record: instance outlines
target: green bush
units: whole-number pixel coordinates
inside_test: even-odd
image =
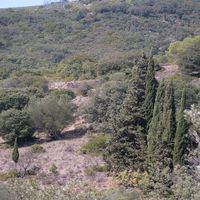
[[[127,83],[123,81],[118,82],[114,81],[111,81],[104,84],[99,88],[96,91],[94,95],[92,94],[88,104],[84,107],[83,113],[87,115],[86,116],[87,120],[91,123],[94,123],[94,126],[95,130],[102,132],[109,133],[112,128],[110,121],[118,114],[121,107],[126,94],[127,87]]]
[[[96,166],[86,167],[84,170],[84,174],[87,176],[91,176],[95,175],[95,172],[107,172],[108,169],[106,165],[94,165]]]
[[[104,59],[100,61],[99,62],[97,66],[97,71],[98,75],[105,75],[114,73],[119,71],[128,69],[133,67],[135,63],[135,58],[124,57],[118,58],[120,57],[115,58],[116,57],[112,58]]]
[[[37,76],[33,74],[20,74],[24,72],[19,71],[19,72],[17,71],[15,75],[17,75],[17,76],[9,78],[3,81],[3,84],[2,84],[4,88],[27,88],[29,87],[36,88],[42,92],[48,92],[48,81],[44,78],[38,75]]]
[[[179,41],[171,43],[168,52],[168,56],[174,60],[180,65],[182,72],[188,75],[192,75],[197,73],[198,77],[200,73],[200,60],[199,56],[200,52],[200,35],[198,36],[185,38],[183,41]]]
[[[64,78],[71,77],[74,79],[92,79],[96,77],[96,73],[95,69],[96,61],[92,58],[86,55],[82,54],[78,54],[78,55],[73,56],[64,60],[60,63],[58,64],[57,69],[57,73],[59,74]]]
[[[4,111],[2,110],[7,110],[11,108],[20,109],[24,108],[28,103],[30,97],[22,90],[17,90],[1,89],[0,92],[0,112]]]
[[[46,151],[43,146],[42,146],[38,144],[34,144],[31,148],[31,152],[34,153],[42,153],[46,152]]]
[[[82,145],[81,151],[82,153],[87,154],[100,154],[105,150],[107,143],[110,139],[110,136],[108,135],[98,134],[100,135],[91,136],[88,141],[83,147]]]
[[[16,178],[20,176],[20,173],[16,170],[10,170],[12,171],[5,172],[1,172],[0,175],[0,181],[6,181],[11,178]]]
[[[108,171],[108,166],[106,165],[97,165],[93,166],[94,171],[99,172],[104,172]]]
[[[58,173],[57,168],[58,167],[54,164],[53,164],[49,167],[49,171],[54,174],[57,174]]]
[[[73,107],[68,100],[61,98],[57,98],[57,97],[53,95],[49,95],[42,99],[36,100],[38,99],[33,99],[30,103],[28,108],[28,112],[30,116],[32,123],[36,130],[46,132],[49,136],[53,138],[57,138],[65,126],[72,118],[72,109]]]
[[[132,187],[138,186],[142,187],[148,183],[150,181],[149,176],[147,172],[130,172],[126,170],[124,171],[123,171],[117,174],[117,179],[119,184],[121,184],[125,186]]]
[[[29,140],[32,136],[34,132],[34,129],[31,123],[29,114],[24,110],[8,109],[10,110],[4,111],[0,114],[0,134],[6,142],[10,144],[14,144],[15,139],[17,136],[19,144],[20,143]]]
[[[84,174],[87,176],[93,176],[95,173],[94,169],[92,167],[88,167],[84,169]]]
[[[52,94],[59,98],[64,97],[68,100],[71,100],[75,98],[75,95],[73,91],[64,89],[60,89],[56,90],[52,90],[51,93]]]

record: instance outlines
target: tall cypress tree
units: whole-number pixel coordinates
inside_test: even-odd
[[[106,154],[105,158],[108,163],[113,169],[118,171],[126,169],[139,170],[144,170],[144,166],[146,155],[145,156],[146,144],[146,133],[145,126],[146,128],[145,113],[144,105],[145,95],[145,81],[147,64],[147,60],[144,56],[138,63],[138,65],[134,73],[134,78],[130,83],[128,88],[127,95],[123,103],[123,105],[118,117],[116,119],[114,123],[114,129],[115,131],[112,139],[106,150]]]
[[[147,125],[146,129],[148,130],[149,128],[150,123],[153,116],[154,105],[156,96],[157,86],[158,88],[158,83],[156,79],[155,78],[155,69],[154,61],[152,57],[151,56],[148,64],[148,68],[146,78],[145,98],[145,117]]]
[[[16,136],[14,146],[12,154],[12,159],[16,164],[18,162],[19,158],[19,154],[18,147],[17,138]]]
[[[182,95],[180,109],[177,122],[178,122],[177,126],[177,130],[176,130],[174,146],[173,159],[173,163],[174,165],[178,164],[183,165],[185,160],[186,159],[184,159],[187,152],[187,134],[189,126],[187,122],[184,117],[184,111],[186,102],[186,92],[185,88],[182,92]]]
[[[163,123],[163,127],[162,142],[163,158],[164,166],[168,166],[171,168],[173,168],[173,164],[172,159],[173,155],[174,141],[176,130],[176,113],[174,97],[174,89],[172,81],[170,81],[167,85],[165,93],[163,113],[163,117],[162,121]]]
[[[152,120],[150,124],[148,135],[148,153],[149,163],[153,166],[155,162],[159,160],[163,163],[163,167],[169,166],[171,169],[172,167],[172,163],[173,143],[175,135],[176,127],[175,111],[174,96],[173,84],[171,82],[166,85],[163,81],[159,87],[157,93],[153,116]]]
[[[158,88],[154,109],[153,117],[149,127],[148,138],[148,167],[149,173],[151,180],[155,182],[157,187],[161,190],[163,194],[168,194],[170,191],[170,187],[172,186],[172,182],[170,172],[171,174],[173,166],[172,164],[172,160],[173,142],[176,129],[175,111],[174,98],[173,84],[171,82],[167,84],[162,81]]]
[[[148,134],[147,138],[148,148],[147,152],[148,154],[148,160],[149,164],[151,164],[155,163],[156,160],[159,159],[160,155],[161,141],[162,131],[162,125],[163,109],[163,105],[164,101],[165,93],[166,86],[164,82],[161,82],[159,85],[156,96],[154,108],[153,115],[151,122],[149,126]]]

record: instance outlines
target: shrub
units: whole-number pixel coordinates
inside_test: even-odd
[[[112,81],[114,82],[108,82],[102,85],[101,88],[97,89],[95,94],[91,96],[89,103],[85,106],[83,113],[86,114],[86,118],[90,123],[94,123],[95,130],[103,132],[109,132],[112,128],[110,122],[116,115],[119,111],[121,108],[121,106],[125,97],[127,88],[127,83],[125,82],[118,82]]]
[[[84,174],[87,176],[93,176],[95,173],[93,168],[92,167],[88,167],[84,169]]]
[[[127,78],[126,77],[125,73],[121,72],[117,72],[115,73],[110,75],[110,80],[115,81],[123,81]]]
[[[76,89],[76,94],[78,95],[87,96],[89,90],[93,88],[89,85],[89,84],[85,82],[86,83],[82,83],[78,89]]]
[[[50,172],[54,174],[57,174],[58,173],[57,168],[58,167],[54,164],[52,164],[49,169]]]
[[[108,169],[106,165],[98,165],[97,163],[97,165],[89,167],[86,167],[84,170],[84,174],[87,176],[91,176],[95,175],[95,172],[106,172]]]
[[[20,90],[15,90],[1,89],[0,92],[0,112],[4,111],[2,110],[7,110],[11,108],[20,109],[24,108],[28,103],[29,101],[29,97],[24,91]]]
[[[8,109],[10,110],[4,111],[0,114],[0,133],[3,138],[7,142],[10,144],[14,144],[14,141],[17,136],[18,139],[18,143],[29,140],[32,136],[34,132],[34,128],[32,127],[28,113],[24,110]]]
[[[98,165],[93,166],[93,170],[97,172],[104,172],[108,171],[108,166],[106,165],[100,165],[96,164]]]
[[[96,61],[92,58],[86,55],[80,54],[81,55],[76,55],[66,59],[59,63],[57,67],[57,73],[61,75],[64,78],[68,77],[72,77],[74,79],[80,79],[80,77],[83,79],[91,79],[96,77],[96,72],[94,66],[96,65]]]
[[[168,55],[171,59],[172,58],[180,65],[182,72],[188,75],[192,75],[193,73],[199,75],[200,73],[200,60],[199,56],[200,52],[200,36],[196,36],[192,38],[191,37],[187,38],[186,37],[183,41],[179,41],[172,43],[171,44],[168,51]]]
[[[42,92],[47,92],[48,90],[48,81],[42,77],[41,76],[37,76],[33,74],[23,74],[20,70],[16,72],[16,75],[19,77],[14,77],[7,79],[3,82],[3,86],[6,88],[25,88],[29,87],[36,88]],[[22,73],[22,75],[20,74]]]
[[[12,171],[5,172],[1,172],[0,175],[0,181],[6,181],[11,178],[15,178],[20,176],[19,172],[16,171],[18,170],[10,170]]]
[[[39,131],[46,131],[49,136],[53,138],[57,138],[65,126],[72,118],[72,107],[68,100],[62,98],[58,98],[52,95],[49,95],[42,99],[38,100],[32,100],[32,101],[29,105],[28,110],[32,122],[34,127]]]
[[[142,172],[144,173],[138,172],[130,172],[126,170],[121,172],[117,175],[117,179],[119,182],[119,184],[123,184],[122,185],[131,187],[140,186],[146,185],[149,181],[149,177],[147,172]]]
[[[97,70],[98,75],[108,75],[106,74],[117,72],[121,70],[125,70],[133,67],[135,62],[135,60],[125,57],[124,59],[123,57],[121,58],[116,57],[118,58],[113,57],[115,58],[110,59],[112,58],[110,58],[102,60],[98,63]]]
[[[101,134],[99,135],[91,136],[88,141],[83,147],[82,145],[81,151],[82,153],[87,154],[100,154],[105,150],[107,143],[110,139],[110,136],[109,135],[105,135]]]
[[[43,146],[42,148],[42,146],[38,144],[34,144],[31,148],[31,152],[34,153],[43,153],[47,151],[45,150]]]
[[[61,89],[57,90],[53,90],[50,92],[58,98],[60,98],[65,97],[67,100],[71,100],[75,98],[75,95],[73,91],[64,89]]]

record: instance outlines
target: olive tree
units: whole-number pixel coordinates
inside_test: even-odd
[[[44,98],[40,99],[36,99],[31,101],[28,107],[28,111],[32,122],[36,130],[46,132],[50,137],[55,138],[60,134],[62,130],[65,126],[72,118],[72,106],[67,99],[63,98],[59,98],[53,95],[49,95]]]

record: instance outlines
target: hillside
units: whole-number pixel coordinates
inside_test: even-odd
[[[42,6],[19,8],[0,9],[0,196],[0,200],[123,200],[200,200],[200,52],[200,0],[62,0],[56,3],[46,3]]]
[[[78,3],[56,3],[45,6],[16,9],[1,9],[0,16],[0,64],[1,70],[5,77],[9,75],[10,71],[17,69],[23,69],[45,71],[52,70],[61,62],[67,63],[69,58],[80,55],[86,59],[91,61],[90,63],[93,67],[99,64],[109,62],[110,58],[114,61],[126,57],[134,56],[138,54],[138,50],[148,52],[153,46],[153,54],[162,54],[168,47],[171,41],[181,40],[188,36],[200,34],[200,18],[199,14],[200,6],[200,2],[195,0],[182,0],[184,1],[168,0],[151,1],[147,0],[121,1],[96,1],[98,0],[89,1],[83,0]]]

